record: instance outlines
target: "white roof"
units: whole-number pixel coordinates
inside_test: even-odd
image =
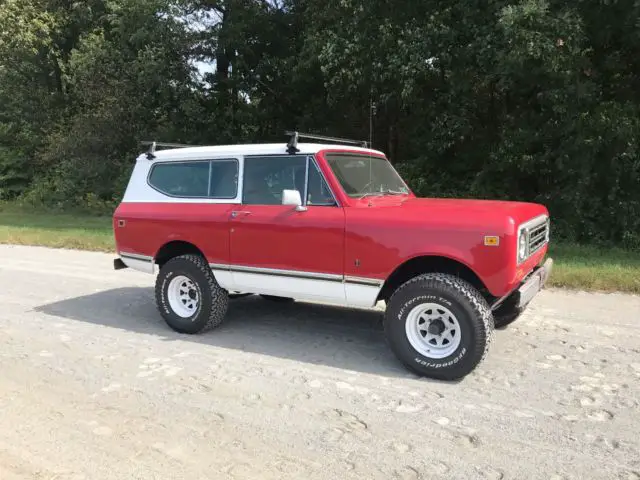
[[[223,157],[227,156],[234,157],[246,155],[275,155],[280,154],[284,155],[288,154],[286,141],[281,143],[265,144],[248,144],[205,146],[178,148],[159,150],[154,151],[155,160],[178,160]],[[321,150],[330,149],[338,149],[342,150],[346,149],[358,152],[385,155],[380,151],[349,145],[339,144],[298,143],[297,147],[299,150],[298,154],[314,154]],[[146,153],[142,153],[139,158],[144,158],[146,161]]]

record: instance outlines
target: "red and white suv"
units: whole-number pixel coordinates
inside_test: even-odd
[[[346,141],[313,137],[330,143],[298,143],[298,134],[294,132],[289,143],[173,148],[156,152],[156,143],[137,160],[122,201],[114,213],[113,224],[118,255],[114,268],[128,267],[157,275],[156,300],[160,312],[170,328],[183,333],[199,333],[222,324],[232,292],[258,294],[268,299],[294,299],[369,308],[384,300],[386,306],[384,328],[391,349],[404,365],[418,374],[441,379],[457,379],[471,372],[487,354],[494,330],[515,320],[548,279],[553,260],[544,261],[549,241],[549,214],[544,206],[530,203],[497,201],[417,198],[381,152],[364,147],[345,145]]]

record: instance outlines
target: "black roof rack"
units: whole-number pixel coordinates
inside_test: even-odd
[[[339,143],[352,144],[361,146],[367,149],[368,145],[368,141],[364,141],[332,137],[302,133],[295,131],[286,131],[285,134],[291,137],[287,145],[287,150],[289,154],[293,154],[299,151],[297,147],[298,141],[301,138]]]
[[[150,160],[156,157],[154,154],[156,150],[156,147],[180,148],[184,148],[196,146],[197,145],[170,143],[151,141],[143,141],[139,143],[142,145],[149,145],[149,148],[146,153],[148,159]]]

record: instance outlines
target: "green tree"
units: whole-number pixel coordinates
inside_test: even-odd
[[[283,130],[292,129],[373,140],[374,147],[384,150],[420,195],[501,198],[544,202],[552,212],[555,235],[574,240],[640,246],[640,128],[640,4],[635,0],[560,1],[556,0],[483,1],[295,0],[6,0],[0,4],[0,198],[12,198],[21,193],[25,199],[52,205],[88,205],[110,209],[124,188],[141,139],[207,144],[284,140]],[[199,76],[196,62],[210,65],[212,71]]]

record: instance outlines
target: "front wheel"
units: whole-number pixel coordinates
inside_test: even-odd
[[[398,288],[389,301],[384,321],[385,333],[391,348],[398,359],[410,370],[420,375],[443,380],[455,380],[465,376],[477,367],[487,354],[493,335],[494,326],[492,313],[486,301],[472,285],[456,276],[438,273],[430,273],[415,277]]]

